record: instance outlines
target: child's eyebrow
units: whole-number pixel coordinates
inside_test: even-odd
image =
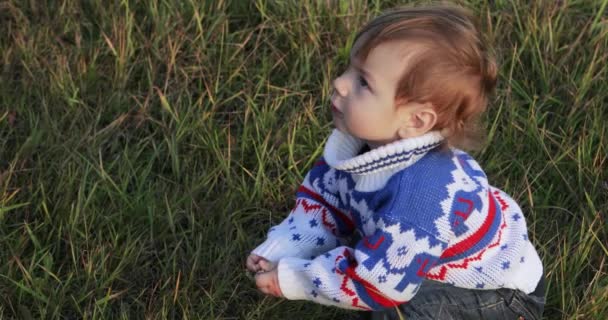
[[[366,70],[363,68],[362,64],[358,58],[354,57],[352,57],[351,60],[351,64],[356,70],[364,75],[365,79],[373,85],[375,81],[374,80],[373,76]]]

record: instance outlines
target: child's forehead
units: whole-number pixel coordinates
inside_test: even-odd
[[[416,48],[416,46],[403,41],[385,42],[379,44],[370,50],[368,55],[363,59],[357,55],[351,57],[350,65],[361,72],[376,85],[376,89],[379,89],[377,85],[388,86],[384,88],[391,88],[395,86],[415,63],[415,61],[422,52]]]
[[[401,39],[394,39],[383,41],[370,41],[366,39],[359,38],[353,45],[350,52],[350,60],[355,63],[364,64],[368,58],[373,53],[384,52],[389,51],[401,60],[406,60],[410,58],[415,54],[420,52],[427,46],[422,42],[418,42],[413,40]]]

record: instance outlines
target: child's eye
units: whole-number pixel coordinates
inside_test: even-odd
[[[363,76],[359,76],[359,82],[362,87],[369,87],[369,85],[367,81]]]

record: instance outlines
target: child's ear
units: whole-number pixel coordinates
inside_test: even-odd
[[[401,115],[402,125],[398,130],[398,134],[401,139],[414,137],[422,135],[430,131],[435,125],[437,121],[437,115],[432,104],[428,103],[421,104],[417,103],[411,103],[400,108],[404,108]]]

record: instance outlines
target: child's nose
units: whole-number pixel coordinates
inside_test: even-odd
[[[345,97],[348,93],[347,87],[347,82],[343,75],[334,79],[333,84],[335,90],[340,96]]]

